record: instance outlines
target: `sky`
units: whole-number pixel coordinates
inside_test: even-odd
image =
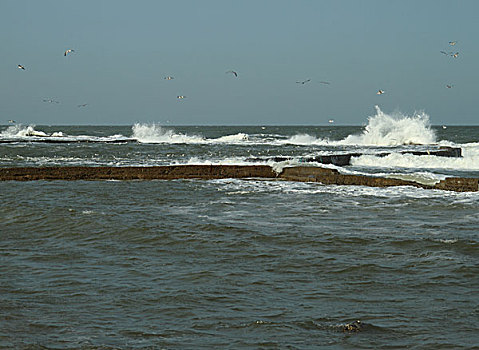
[[[135,123],[155,123],[175,125],[326,125],[331,118],[338,125],[364,125],[378,106],[385,112],[412,115],[418,110],[429,114],[431,125],[479,125],[477,106],[479,71],[479,1],[405,0],[398,1],[354,0],[139,0],[135,1],[113,0],[0,0],[0,125],[11,119],[23,124],[46,125],[131,125]],[[441,52],[459,52],[457,59]],[[75,50],[65,57],[63,52],[68,49]],[[296,82],[312,79],[304,85]],[[20,63],[26,70],[16,68]]]

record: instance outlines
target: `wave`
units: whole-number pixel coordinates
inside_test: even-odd
[[[132,141],[120,134],[102,137],[87,135],[68,135],[61,131],[55,131],[51,133],[47,133],[43,131],[35,129],[35,125],[24,126],[20,124],[10,126],[1,132],[0,133],[0,138],[5,140],[14,141],[38,141],[61,142],[117,142]]]
[[[375,105],[376,115],[368,117],[368,123],[361,134],[357,135],[350,135],[342,140],[337,141],[319,138],[306,134],[295,135],[281,142],[287,144],[310,145],[343,146],[388,146],[415,145],[427,145],[436,143],[436,135],[429,122],[429,116],[423,112],[416,113],[412,116],[408,116],[398,112],[391,114],[385,114],[379,107]]]
[[[333,144],[338,142],[336,141],[330,141],[326,139],[317,138],[313,136],[306,134],[299,134],[292,136],[285,140],[279,142],[284,144],[303,145],[335,145]]]
[[[164,128],[157,124],[143,124],[135,123],[132,128],[132,138],[136,139],[139,143],[203,143],[205,138],[198,136],[190,136],[183,134],[176,134],[173,130]]]
[[[378,106],[374,106],[377,114],[368,118],[368,124],[361,135],[351,135],[347,137],[342,141],[344,145],[368,145],[391,146],[418,144],[426,145],[436,143],[436,135],[429,122],[429,116],[423,112],[417,113],[411,117],[404,115],[399,112],[389,115],[385,113]]]
[[[457,158],[430,156],[425,155],[421,156],[418,156],[410,154],[392,153],[383,157],[379,157],[372,155],[363,155],[359,157],[352,157],[351,161],[351,165],[355,166],[381,168],[403,168],[426,169],[447,169],[463,171],[479,171],[479,144],[467,144],[462,146],[462,157]]]
[[[33,125],[32,125],[25,127],[20,124],[16,125],[10,126],[9,127],[0,133],[0,136],[6,138],[15,138],[35,136],[38,137],[46,137],[50,136],[50,135],[42,131],[35,130],[35,126]],[[63,135],[60,131],[59,136]]]
[[[240,133],[232,135],[227,135],[212,139],[209,139],[202,136],[182,134],[183,133],[175,133],[174,130],[168,129],[156,124],[143,124],[135,123],[132,128],[132,138],[141,143],[169,143],[176,144],[180,143],[187,144],[198,144],[221,143],[229,143],[233,144],[242,143],[249,140],[249,136],[244,133]]]

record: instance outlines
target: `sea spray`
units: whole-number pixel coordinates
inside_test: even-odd
[[[157,124],[145,124],[135,123],[132,128],[132,138],[137,140],[141,143],[199,143],[204,142],[203,138],[199,136],[191,136],[175,133],[172,129],[167,129]]]
[[[399,112],[390,115],[385,113],[377,106],[375,106],[376,114],[368,118],[368,123],[361,134],[357,135],[350,135],[342,140],[332,140],[320,138],[306,134],[300,134],[292,136],[287,139],[280,142],[286,144],[336,146],[399,146],[404,145],[419,144],[423,145],[436,143],[436,136],[429,123],[429,117],[425,112],[416,113],[411,117],[405,115]]]
[[[21,125],[22,124],[18,124],[16,125],[10,126],[6,129],[0,133],[1,138],[2,137],[11,137],[9,138],[16,137],[27,137],[32,136],[45,137],[49,136],[49,135],[42,131],[35,130],[35,125],[30,125],[26,127]]]
[[[204,144],[217,143],[234,144],[247,142],[249,140],[249,136],[244,133],[239,133],[231,135],[227,135],[212,139],[205,138],[202,136],[192,135],[194,136],[178,133],[177,134],[174,130],[165,128],[157,124],[143,124],[135,123],[132,128],[132,137],[142,143],[167,143],[176,144],[180,143],[187,144]]]
[[[463,156],[458,158],[443,157],[439,157],[431,155],[421,155],[421,156],[410,154],[392,153],[386,156],[380,157],[372,155],[363,155],[359,157],[351,157],[351,165],[356,167],[379,168],[398,169],[396,168],[411,169],[447,169],[459,171],[479,171],[479,147],[467,147],[463,149]]]
[[[350,135],[342,141],[342,145],[365,145],[392,146],[416,144],[432,144],[436,142],[436,136],[429,123],[429,117],[425,112],[416,113],[411,117],[405,115],[399,112],[397,112],[392,115],[387,114],[382,111],[379,106],[375,106],[376,114],[368,118],[368,124],[361,135]]]

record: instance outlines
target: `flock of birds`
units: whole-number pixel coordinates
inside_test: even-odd
[[[459,54],[459,52],[441,50],[440,53],[445,54],[443,55],[449,56],[454,58],[458,58]],[[451,46],[455,46],[458,41],[450,41],[447,43]],[[385,93],[385,90],[378,89],[377,95],[381,95]],[[446,88],[450,89],[451,88],[455,86],[452,84],[445,84]]]
[[[440,53],[453,58],[458,58],[459,52],[441,50]],[[48,103],[53,103],[57,104],[61,102],[52,98],[47,98],[42,101]],[[232,74],[237,79],[239,75],[238,72],[233,70],[228,70],[225,74]],[[297,84],[303,85],[311,82],[311,79],[302,80],[296,81]],[[66,49],[63,54],[65,57],[72,53],[76,51],[73,49]],[[455,46],[458,41],[448,41],[449,46]],[[184,95],[177,95],[177,100],[182,100],[187,97]],[[381,95],[385,94],[385,90],[379,89],[376,94]],[[26,70],[25,65],[18,64],[17,67],[22,70]],[[328,85],[332,84],[328,81],[319,81],[320,84]],[[163,78],[166,80],[172,80],[175,78],[172,76],[167,76]],[[446,88],[450,89],[455,86],[452,84],[446,84]],[[88,106],[87,103],[77,105],[79,108]],[[330,123],[334,123],[333,118],[328,121]],[[9,120],[9,123],[15,123],[15,120]]]
[[[52,98],[45,98],[47,99],[43,99],[43,102],[49,103],[53,103],[57,104],[61,103],[59,101]],[[70,54],[76,51],[73,49],[67,49],[63,54],[65,57]],[[19,64],[18,63],[17,68],[22,70],[26,70],[25,66],[21,64]],[[89,104],[85,103],[84,104],[80,104],[76,106],[78,107],[85,107]],[[12,123],[17,123],[13,120],[10,120],[7,122]]]

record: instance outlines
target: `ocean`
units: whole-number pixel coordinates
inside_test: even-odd
[[[380,188],[252,179],[225,179],[217,180],[93,181],[0,181],[0,349],[429,349],[479,349],[479,192],[460,193],[409,187]],[[71,126],[5,125],[0,127],[0,167],[82,166],[141,166],[183,164],[268,164],[277,169],[302,164],[305,158],[323,154],[359,153],[350,166],[316,165],[338,169],[341,173],[396,177],[430,184],[450,176],[479,177],[479,126],[433,126],[425,113],[410,117],[386,115],[379,109],[363,126],[177,126],[140,123],[128,126]],[[407,154],[401,151],[437,149],[442,146],[461,147],[462,158]],[[363,328],[356,332],[345,330],[345,325],[360,319]],[[288,157],[283,161],[274,161],[275,157]]]

